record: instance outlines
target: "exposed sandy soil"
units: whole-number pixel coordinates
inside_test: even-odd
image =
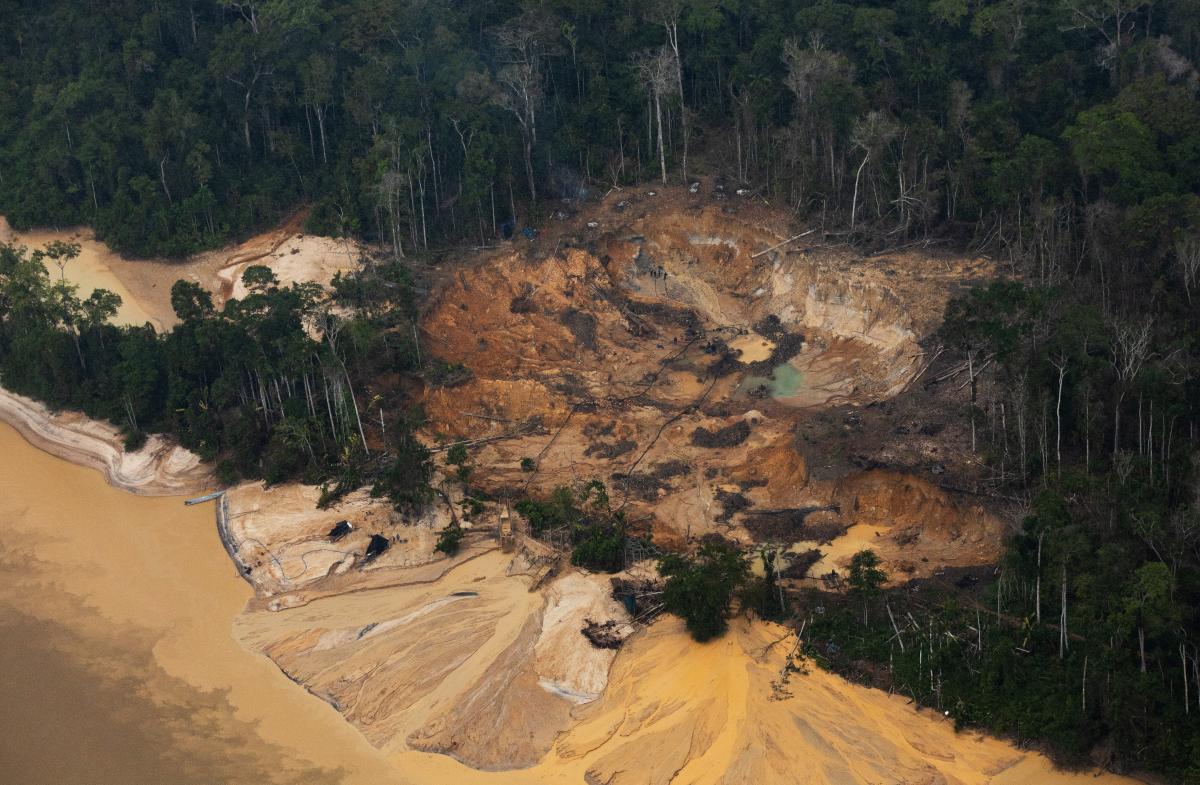
[[[430,578],[429,570],[392,569],[392,585],[314,599],[302,607],[249,612],[237,622],[236,635],[250,647],[269,655],[288,675],[337,708],[376,746],[389,751],[412,749],[447,753],[477,769],[506,769],[532,766],[548,752],[556,735],[568,726],[572,706],[596,699],[603,692],[615,650],[594,649],[580,632],[588,618],[625,620],[624,610],[610,599],[608,577],[566,574],[543,592],[531,591],[532,579],[521,571],[522,555],[501,554],[495,547],[442,560],[444,570]]]
[[[217,250],[200,253],[180,260],[124,258],[96,239],[93,231],[86,226],[15,233],[0,215],[0,242],[20,244],[34,250],[56,240],[81,244],[81,254],[64,268],[67,280],[80,285],[79,294],[86,298],[94,288],[105,288],[121,296],[123,303],[115,321],[120,324],[142,324],[148,321],[160,332],[179,323],[170,304],[170,291],[176,280],[187,280],[199,284],[212,294],[218,308],[227,299],[245,295],[240,276],[248,265],[257,264],[271,267],[283,285],[310,280],[328,286],[336,272],[354,269],[362,249],[357,243],[302,234],[301,229],[305,215],[301,210],[278,228]],[[60,274],[57,266],[47,263],[47,269],[56,281]]]
[[[928,360],[921,342],[937,327],[953,288],[991,275],[987,261],[908,252],[865,260],[813,233],[771,250],[799,232],[771,209],[667,188],[655,193],[614,193],[579,218],[565,220],[535,242],[519,241],[451,274],[432,300],[422,323],[438,358],[470,369],[466,383],[425,389],[430,439],[476,439],[511,435],[475,448],[476,482],[501,498],[599,477],[619,504],[663,546],[682,547],[708,533],[781,545],[814,540],[803,524],[843,530],[868,523],[881,533],[874,545],[896,577],[927,575],[942,565],[983,564],[998,555],[1003,524],[989,509],[927,481],[898,472],[845,471],[810,478],[805,448],[798,436],[804,424],[830,409],[853,411],[875,407],[903,393]],[[538,462],[533,476],[519,469],[523,457]]]
[[[327,597],[287,611],[249,613],[237,621],[236,634],[248,647],[267,653],[292,677],[335,706],[401,769],[420,782],[573,783],[809,783],[824,785],[879,782],[1013,785],[1031,783],[1133,782],[1117,776],[1057,773],[1043,757],[976,734],[958,733],[937,713],[913,710],[903,699],[851,684],[819,670],[782,676],[796,638],[781,627],[737,619],[726,638],[702,646],[691,641],[677,619],[665,618],[632,637],[614,658],[580,670],[580,656],[611,657],[613,653],[589,648],[577,631],[604,606],[605,579],[570,572],[549,585],[545,593],[528,591],[528,578],[508,576],[511,556],[494,551],[457,565],[436,580]],[[549,672],[603,674],[608,686],[599,699],[576,705],[546,683]],[[561,610],[599,604],[586,612]],[[444,752],[452,761],[420,751]]]
[[[0,388],[0,420],[12,426],[31,444],[57,457],[100,471],[111,485],[136,494],[154,496],[197,494],[212,487],[214,483],[210,467],[202,463],[198,456],[158,435],[151,435],[140,451],[126,452],[123,435],[111,425],[89,419],[76,412],[52,413],[42,404]]]
[[[48,259],[45,263],[52,280],[57,281],[62,273],[66,280],[77,285],[79,296],[85,298],[96,288],[111,290],[122,298],[122,304],[114,320],[117,324],[140,325],[150,321],[159,331],[174,323],[174,314],[170,307],[169,292],[174,280],[188,276],[182,267],[176,277],[166,280],[174,266],[169,263],[155,260],[125,260],[96,239],[92,230],[82,227],[63,229],[42,229],[18,233],[12,230],[0,215],[0,243],[23,245],[31,250],[37,250],[56,240],[81,245],[80,255],[68,263],[62,271]]]
[[[270,267],[284,287],[293,283],[314,282],[328,288],[336,273],[356,270],[361,249],[358,244],[347,240],[306,235],[298,231],[301,222],[296,218],[274,232],[257,236],[233,248],[222,250],[218,255],[224,259],[218,274],[220,300],[244,297],[247,291],[240,277],[251,264]]]
[[[936,713],[914,712],[904,702],[817,671],[779,682],[786,654],[796,642],[780,628],[738,620],[727,638],[704,646],[691,642],[677,621],[667,618],[634,636],[619,653],[593,648],[580,633],[587,621],[624,620],[623,609],[609,598],[607,578],[569,571],[531,591],[540,575],[538,552],[501,553],[484,525],[453,560],[435,554],[423,528],[440,525],[430,521],[391,522],[376,502],[351,497],[337,511],[313,511],[310,497],[293,489],[244,486],[230,493],[233,530],[272,541],[292,580],[254,579],[260,596],[235,624],[235,634],[247,647],[268,655],[293,679],[333,706],[401,768],[422,782],[760,782],[1067,783],[1075,776],[1055,773],[1043,758],[973,734],[957,734]],[[865,541],[885,555],[889,547],[873,535],[922,523],[920,537],[937,537],[939,528],[956,525],[963,513],[917,478],[867,472],[829,490],[865,521],[835,540],[825,559],[836,567]],[[744,478],[764,477],[767,492],[805,483],[805,467],[793,451],[760,447],[745,464]],[[295,553],[318,550],[334,520],[353,520],[355,533],[334,547],[356,554],[326,576],[325,562],[315,562],[308,581]],[[369,530],[396,534],[404,539],[365,569],[359,560]],[[893,521],[888,507],[903,508],[905,514]],[[479,772],[517,768],[512,776]]]

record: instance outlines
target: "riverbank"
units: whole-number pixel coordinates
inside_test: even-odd
[[[331,708],[294,686],[270,661],[245,650],[231,635],[231,625],[252,594],[237,578],[217,540],[211,505],[184,506],[180,498],[135,497],[107,485],[100,474],[38,451],[7,425],[0,425],[0,633],[6,671],[0,685],[0,782],[46,785],[130,785],[134,783],[260,785],[387,785],[409,782]]]
[[[77,412],[52,412],[43,404],[0,388],[0,421],[9,424],[30,444],[54,456],[75,464],[99,471],[110,485],[135,494],[147,496],[170,496],[196,494],[214,487],[212,472],[195,454],[157,435],[151,435],[141,449],[131,452],[124,450],[124,439],[119,430],[108,424],[90,419]]]

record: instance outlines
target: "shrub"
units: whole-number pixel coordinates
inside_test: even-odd
[[[435,546],[435,551],[441,552],[449,556],[454,556],[459,550],[461,541],[465,535],[465,531],[455,523],[440,531],[437,542]]]
[[[617,572],[624,567],[624,548],[626,537],[623,523],[614,524],[596,523],[586,528],[586,534],[574,547],[571,560],[573,565],[596,571]]]
[[[747,580],[748,568],[745,557],[735,546],[720,540],[709,540],[704,543],[692,558],[671,553],[660,561],[659,570],[666,579],[664,590],[664,602],[668,611],[683,618],[687,628],[695,640],[702,642],[718,637],[726,631],[732,596]]]
[[[752,577],[747,580],[741,594],[741,601],[743,609],[752,609],[760,618],[779,621],[787,617],[789,609],[787,602],[780,590],[774,565],[775,552],[771,551],[762,551],[761,556],[764,572],[762,577]]]
[[[397,511],[413,513],[420,513],[432,497],[433,491],[429,484],[432,472],[432,464],[428,449],[413,437],[407,436],[398,443],[395,459],[379,476],[372,489],[372,496],[387,496]]]
[[[141,449],[145,444],[148,438],[145,432],[138,430],[127,435],[124,441],[124,450],[127,452],[135,452]]]
[[[531,528],[535,534],[551,529],[578,522],[581,517],[580,511],[576,508],[574,495],[569,487],[561,486],[555,489],[548,500],[523,499],[514,505],[515,509],[529,521]]]
[[[233,460],[226,459],[219,462],[216,469],[216,475],[219,482],[223,485],[230,486],[236,483],[239,478],[239,474]]]

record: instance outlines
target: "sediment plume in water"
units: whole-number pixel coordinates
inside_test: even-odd
[[[107,486],[98,472],[66,463],[30,447],[10,426],[0,424],[0,642],[4,671],[0,691],[0,783],[118,785],[188,785],[206,783],[361,785],[403,781],[335,711],[290,683],[269,661],[244,650],[232,638],[230,626],[251,593],[236,576],[217,538],[211,505],[184,508],[181,498],[140,498]]]

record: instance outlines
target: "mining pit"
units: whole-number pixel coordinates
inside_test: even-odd
[[[865,259],[833,237],[789,226],[785,215],[762,204],[709,192],[618,192],[550,223],[541,233],[422,271],[431,290],[419,326],[437,368],[415,392],[428,418],[421,435],[435,452],[441,501],[418,518],[406,517],[361,490],[327,511],[316,509],[317,488],[242,485],[226,494],[229,544],[257,596],[235,626],[236,637],[335,708],[384,753],[441,752],[476,770],[521,769],[579,757],[592,781],[625,782],[622,759],[630,755],[646,765],[635,781],[661,782],[704,755],[683,742],[698,733],[717,741],[727,708],[719,700],[689,720],[688,734],[640,731],[629,745],[590,739],[589,718],[612,707],[625,715],[638,700],[607,686],[618,649],[647,619],[614,600],[609,577],[571,570],[559,543],[537,540],[512,504],[599,479],[636,534],[648,535],[658,550],[685,550],[711,534],[772,552],[786,588],[823,587],[864,546],[877,551],[894,584],[995,561],[1000,552],[1005,515],[990,499],[956,489],[971,485],[973,469],[951,394],[919,380],[938,354],[931,341],[952,291],[995,275],[987,260],[908,250]],[[472,494],[490,499],[483,512],[462,519],[464,487],[442,463],[445,449],[460,442],[468,445]],[[451,558],[434,551],[437,533],[454,520],[468,529],[461,551]],[[650,550],[630,555],[622,585],[643,585],[654,576]],[[744,757],[731,760],[723,776],[786,771],[788,767]],[[661,761],[651,761],[657,738],[675,745]],[[732,652],[752,648],[740,626]],[[639,678],[619,669],[621,691]],[[398,395],[383,379],[371,394]],[[754,690],[775,691],[765,674]],[[781,649],[770,668],[786,667]]]
[[[631,520],[663,547],[682,548],[713,532],[747,545],[765,543],[790,551],[807,542],[817,548],[862,525],[871,528],[868,541],[897,575],[923,577],[944,566],[986,563],[997,556],[1002,528],[1000,517],[979,499],[946,489],[935,474],[914,472],[902,461],[875,460],[816,477],[809,464],[829,462],[822,435],[808,431],[833,413],[851,423],[905,396],[931,359],[926,345],[955,289],[995,274],[987,260],[908,251],[865,259],[821,232],[797,233],[779,212],[752,201],[667,188],[653,193],[614,192],[596,207],[559,222],[532,242],[522,240],[466,263],[445,279],[421,322],[437,359],[467,370],[453,386],[427,385],[422,395],[430,443],[473,442],[474,484],[499,500],[547,493],[556,486],[600,479]],[[956,433],[926,439],[929,458],[954,453]],[[917,411],[938,418],[941,404],[917,402]],[[523,471],[522,458],[534,461],[534,472]]]

